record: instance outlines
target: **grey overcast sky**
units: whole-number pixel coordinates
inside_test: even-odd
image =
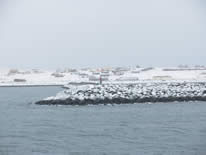
[[[197,64],[206,65],[206,2],[203,0],[0,0],[0,67],[31,68],[54,68],[77,67],[121,66],[132,66],[138,64],[142,66],[176,66],[179,64],[184,64],[193,65]]]

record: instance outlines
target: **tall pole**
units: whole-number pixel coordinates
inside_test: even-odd
[[[100,85],[102,85],[102,76],[100,74]]]

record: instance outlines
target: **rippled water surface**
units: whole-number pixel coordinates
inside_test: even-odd
[[[72,154],[76,155],[81,154],[110,154],[159,155],[206,155],[206,102],[174,103],[138,104],[129,105],[85,106],[41,106],[33,104],[33,102],[48,96],[56,94],[62,88],[56,87],[24,87],[20,88],[0,88],[0,155],[65,155]]]

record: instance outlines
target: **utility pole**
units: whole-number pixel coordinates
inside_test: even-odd
[[[102,85],[102,76],[100,74],[100,85]]]

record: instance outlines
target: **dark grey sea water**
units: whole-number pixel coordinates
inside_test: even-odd
[[[24,87],[20,88],[0,88],[0,155],[67,155],[92,154],[96,155],[100,154],[135,155],[206,155],[206,103],[202,102],[178,103],[135,104],[133,105],[81,106],[40,106],[31,103],[42,98],[56,94],[61,88],[57,87]]]

